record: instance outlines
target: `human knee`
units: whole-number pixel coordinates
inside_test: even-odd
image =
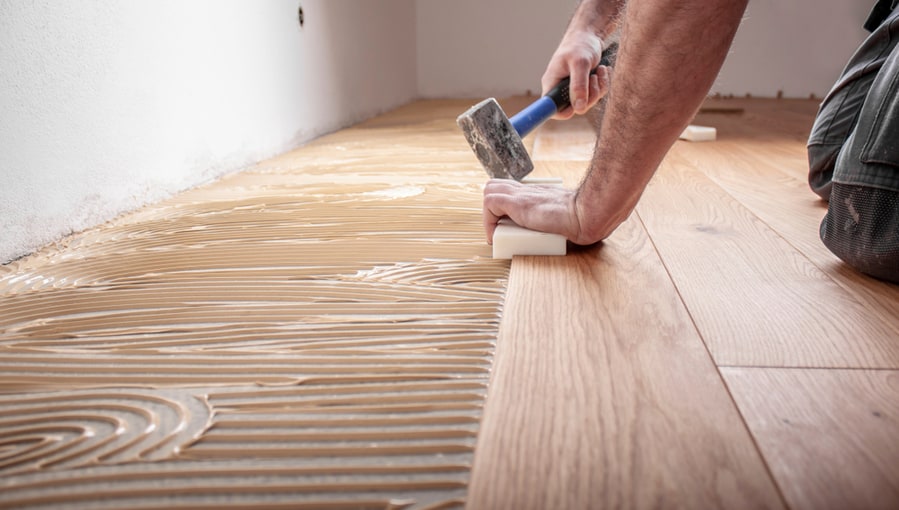
[[[849,265],[863,273],[882,279],[899,283],[899,192],[876,188],[834,183],[828,211],[821,225],[820,233],[822,241],[831,251]]]

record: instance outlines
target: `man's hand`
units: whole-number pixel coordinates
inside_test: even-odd
[[[589,74],[598,65],[602,55],[603,43],[599,37],[589,30],[577,30],[566,34],[550,61],[541,81],[543,94],[545,94],[563,79],[570,76],[571,78],[569,89],[572,106],[556,114],[554,118],[561,120],[570,118],[576,114],[580,115],[585,113],[591,108],[608,92],[611,76],[611,68],[601,65],[594,76]]]
[[[526,185],[513,180],[493,179],[488,182],[484,190],[483,220],[488,242],[492,244],[494,232],[501,217],[508,217],[518,225],[534,230],[564,235],[568,239],[579,244],[591,244],[582,237],[577,211],[575,191],[557,186],[535,185]]]
[[[611,37],[617,29],[619,20],[627,0],[581,0],[560,44],[550,61],[541,81],[542,89],[544,95],[564,78],[570,77],[570,95],[572,107],[556,114],[554,118],[562,120],[569,118],[576,114],[584,114],[598,102],[608,92],[611,81],[611,68],[604,66],[599,67],[595,76],[588,74],[598,66],[602,55],[604,42]]]

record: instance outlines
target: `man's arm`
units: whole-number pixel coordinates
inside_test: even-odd
[[[506,215],[519,225],[536,230],[561,234],[577,244],[592,244],[605,238],[629,216],[662,159],[702,103],[724,60],[748,0],[631,0],[626,10],[617,62],[593,159],[584,180],[577,191],[548,188],[531,189],[511,181],[490,181],[485,188],[484,207],[484,224],[490,243],[498,219]]]

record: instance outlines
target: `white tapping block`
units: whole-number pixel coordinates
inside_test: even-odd
[[[715,141],[717,133],[716,128],[703,126],[689,125],[682,133],[679,138],[684,140],[697,142],[698,141]]]
[[[562,178],[556,177],[539,177],[527,176],[523,178],[519,181],[523,184],[552,185],[562,186],[563,182]]]
[[[519,226],[507,218],[501,218],[498,223],[493,238],[493,259],[510,259],[515,255],[565,255],[567,247],[566,238],[561,235],[534,231]]]

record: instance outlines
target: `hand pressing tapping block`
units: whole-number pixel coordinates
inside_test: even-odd
[[[493,240],[493,259],[510,259],[515,255],[566,255],[567,245],[565,237],[557,234],[551,234],[530,230],[519,226],[507,218],[501,218],[498,223]],[[553,185],[562,186],[562,179],[550,177],[545,178],[535,177],[525,177],[521,182],[525,184]]]
[[[699,126],[695,125],[689,125],[682,133],[679,138],[684,140],[697,142],[700,141],[712,141],[716,140],[716,128],[712,127]]]

